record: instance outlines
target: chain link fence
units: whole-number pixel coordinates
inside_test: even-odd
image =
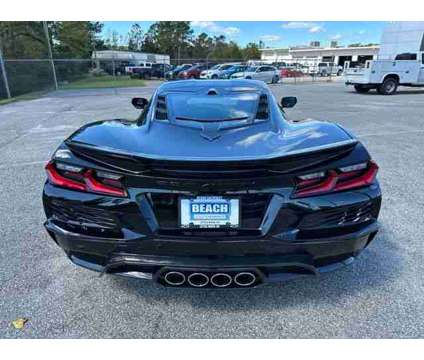
[[[201,72],[225,64],[238,64],[252,67],[261,66],[273,66],[278,70],[279,82],[296,84],[322,81],[332,81],[343,73],[341,68],[331,69],[320,68],[316,65],[310,66],[297,63],[289,64],[266,64],[258,60],[250,61],[227,59],[171,59],[169,63],[150,63],[146,62],[134,64],[127,61],[88,59],[3,59],[3,67],[0,67],[0,99],[8,97],[7,84],[9,88],[10,96],[14,97],[30,93],[60,89],[77,89],[144,86],[148,80],[173,80],[191,78],[201,78]],[[6,71],[3,74],[2,68]]]

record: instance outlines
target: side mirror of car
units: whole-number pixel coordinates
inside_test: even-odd
[[[295,97],[282,97],[281,100],[281,107],[284,108],[291,108],[295,106],[297,102],[297,98]]]
[[[144,109],[148,103],[148,100],[145,98],[141,98],[135,97],[137,98],[132,98],[131,102],[133,106],[137,109]]]

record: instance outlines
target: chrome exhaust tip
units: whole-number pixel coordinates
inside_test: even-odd
[[[186,278],[184,274],[180,272],[174,271],[169,271],[171,272],[167,272],[164,277],[164,281],[169,285],[174,286],[178,286],[182,285],[185,282]]]
[[[244,287],[249,286],[255,283],[257,279],[256,275],[250,272],[241,272],[237,274],[236,274],[234,278],[234,282],[239,286],[240,286]]]
[[[202,273],[193,273],[188,276],[187,280],[190,285],[194,287],[202,287],[206,286],[209,282],[209,277],[206,275]]]
[[[213,275],[210,280],[213,286],[221,288],[229,286],[232,282],[232,278],[230,275],[223,273],[217,273]]]

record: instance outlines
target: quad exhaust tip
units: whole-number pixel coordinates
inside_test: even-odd
[[[213,275],[210,280],[212,285],[221,288],[229,286],[232,282],[232,277],[229,275],[225,273],[217,273]]]
[[[179,286],[183,284],[186,280],[186,278],[184,274],[180,272],[174,271],[169,271],[171,272],[167,272],[164,277],[164,281],[169,285],[174,286]]]
[[[209,277],[206,275],[202,273],[200,273],[196,272],[198,273],[193,273],[188,276],[188,280],[187,278],[189,284],[194,287],[203,287],[209,284]]]
[[[258,277],[256,273],[246,271],[237,273],[232,276],[226,273],[215,273],[210,278],[207,274],[200,272],[193,272],[187,276],[183,273],[178,271],[169,271],[163,276],[163,280],[166,284],[174,287],[183,285],[187,282],[192,287],[200,288],[212,285],[213,287],[222,288],[228,287],[234,283],[236,286],[243,287],[247,287],[253,285],[258,282]]]
[[[256,275],[250,272],[241,272],[237,274],[236,274],[234,278],[234,282],[239,286],[240,286],[244,287],[249,286],[255,283],[257,279]]]

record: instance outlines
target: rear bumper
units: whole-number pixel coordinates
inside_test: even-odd
[[[374,222],[359,231],[339,236],[333,237],[296,241],[292,239],[278,240],[267,238],[256,241],[249,240],[252,246],[256,246],[260,254],[240,256],[231,255],[230,248],[247,246],[241,242],[223,241],[220,247],[223,254],[214,256],[190,255],[162,255],[148,254],[144,255],[138,249],[142,243],[151,243],[152,239],[135,236],[129,233],[127,238],[119,239],[92,237],[70,232],[57,226],[52,221],[46,221],[45,226],[49,233],[59,246],[63,248],[72,262],[84,268],[103,273],[107,273],[148,280],[157,280],[157,274],[165,269],[178,270],[182,269],[192,272],[229,272],[249,270],[254,269],[264,275],[260,283],[273,282],[279,282],[303,276],[315,276],[321,273],[335,270],[350,264],[373,239],[378,231],[378,224]],[[183,243],[188,253],[197,246],[187,241]],[[216,242],[212,243],[206,240],[203,247],[217,247]],[[166,246],[161,240],[156,240],[158,248]],[[169,247],[175,246],[172,241],[167,241]]]

